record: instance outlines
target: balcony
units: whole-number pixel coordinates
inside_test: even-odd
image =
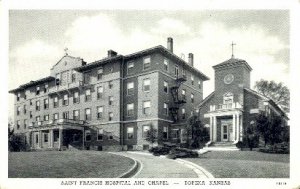
[[[83,81],[76,81],[78,82],[69,83],[65,85],[59,85],[49,88],[49,94],[52,94],[61,92],[77,88],[83,87],[89,84],[84,84]]]
[[[187,81],[187,76],[185,75],[178,75],[176,79],[176,83],[177,82],[181,83]]]
[[[239,103],[237,102],[234,103],[222,104],[214,105],[210,105],[210,111],[226,110],[240,109],[244,107]]]

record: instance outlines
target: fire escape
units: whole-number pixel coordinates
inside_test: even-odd
[[[177,75],[177,77],[175,81],[176,82],[175,86],[171,87],[170,91],[173,99],[173,106],[170,107],[169,110],[174,122],[177,122],[178,120],[178,111],[181,105],[184,105],[182,104],[186,103],[186,95],[179,94],[179,89],[182,83],[186,81],[187,80],[186,75],[180,75],[182,76]]]

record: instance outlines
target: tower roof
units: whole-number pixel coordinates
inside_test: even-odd
[[[234,66],[238,66],[242,65],[246,66],[246,67],[250,72],[252,69],[248,63],[244,60],[235,58],[231,58],[221,63],[214,66],[212,67],[215,69],[221,68],[225,68]]]

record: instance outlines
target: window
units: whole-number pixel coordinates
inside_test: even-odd
[[[90,121],[91,119],[91,109],[90,108],[86,108],[85,111],[85,120]]]
[[[36,116],[36,121],[38,125],[41,125],[40,118],[40,116]]]
[[[132,73],[134,66],[134,62],[128,62],[127,65],[127,74],[132,74]]]
[[[72,73],[71,77],[71,81],[73,84],[76,80],[76,71],[73,70]]]
[[[149,57],[145,57],[143,60],[143,69],[145,70],[150,68],[151,58]]]
[[[32,100],[30,100],[30,105],[33,105]]]
[[[69,101],[68,94],[64,94],[63,99],[63,105],[67,106],[69,103]]]
[[[134,104],[132,103],[128,104],[127,105],[127,116],[133,116],[134,112]]]
[[[143,104],[143,113],[148,115],[149,113],[150,115],[151,102],[149,101],[144,101]]]
[[[114,100],[113,96],[109,96],[109,105],[113,105],[113,100]]]
[[[132,127],[127,127],[127,139],[133,139],[134,137],[134,128]]]
[[[166,59],[164,59],[164,70],[167,71],[168,71],[169,61]]]
[[[32,111],[30,111],[30,118],[34,117],[33,116]]]
[[[103,106],[98,106],[97,109],[97,119],[101,119],[103,116]]]
[[[58,141],[59,137],[59,132],[57,131],[53,131],[53,141],[56,142]]]
[[[184,69],[182,69],[182,76],[185,77],[186,75],[186,70]]]
[[[175,75],[177,79],[179,74],[179,69],[177,65],[175,67]]]
[[[194,77],[195,76],[191,75],[191,84],[194,85]]]
[[[165,126],[163,128],[163,139],[168,139],[168,128],[169,127]]]
[[[27,112],[27,108],[25,104],[24,106],[24,114],[28,113]]]
[[[73,120],[77,120],[76,121],[80,120],[79,110],[74,110],[73,113]]]
[[[58,74],[60,73],[56,74],[56,78],[55,81],[56,85],[60,85],[60,74]]]
[[[17,115],[20,115],[21,107],[19,105],[17,108]]]
[[[56,95],[53,100],[53,106],[54,108],[58,107],[58,97]]]
[[[112,73],[114,69],[114,67],[112,65],[109,69],[110,72]]]
[[[107,132],[108,140],[113,140],[113,133],[111,132]]]
[[[100,85],[97,89],[97,99],[101,99],[103,96],[103,87],[101,86]]]
[[[21,100],[20,99],[20,95],[21,96],[19,92],[17,95],[17,101]]]
[[[54,113],[56,114],[53,114],[53,118],[54,120],[58,120],[59,118],[59,117],[58,113]]]
[[[63,112],[63,119],[69,119],[69,112]]]
[[[39,111],[40,109],[40,101],[36,101],[36,110]]]
[[[179,137],[179,129],[173,129],[170,131],[172,131],[171,135],[172,133],[172,138],[174,139],[178,139]]]
[[[142,138],[147,138],[148,134],[149,129],[150,131],[150,126],[148,125],[144,125],[143,128]]]
[[[90,130],[86,130],[85,133],[85,141],[91,141],[91,131]]]
[[[91,90],[90,89],[86,89],[85,92],[85,101],[91,101]]]
[[[185,119],[186,117],[186,113],[185,108],[182,108],[182,119]]]
[[[78,91],[77,91],[73,93],[73,103],[79,103],[80,102],[79,93]]]
[[[111,112],[109,112],[109,121],[112,121],[113,119],[113,113]]]
[[[168,82],[164,81],[164,92],[167,93],[168,93]]]
[[[48,84],[45,84],[44,89],[44,93],[47,93],[48,91]]]
[[[102,79],[103,73],[103,68],[102,67],[98,69],[97,74],[97,79],[100,80]]]
[[[49,119],[49,113],[48,115],[44,115],[44,121],[48,121]]]
[[[167,115],[168,115],[168,104],[166,103],[164,103],[164,114]]]
[[[24,94],[24,98],[26,101],[27,97],[26,94]]]
[[[185,100],[186,98],[186,90],[184,89],[182,89],[182,99]]]
[[[111,81],[109,81],[109,89],[112,89],[113,85],[113,82]]]
[[[134,93],[134,82],[128,82],[127,85],[127,95],[133,95]]]
[[[145,92],[149,92],[150,90],[150,79],[144,79],[143,82],[143,89]]]
[[[45,99],[44,100],[44,109],[48,109],[49,107],[49,99],[47,98]]]
[[[44,142],[48,142],[48,133],[44,133]]]
[[[97,139],[98,141],[102,141],[103,139],[103,132],[104,134],[103,129],[98,129],[97,132]]]
[[[20,128],[20,120],[18,120],[17,123],[17,130],[21,129]]]
[[[199,79],[198,84],[199,89],[201,89],[201,81]]]
[[[25,118],[24,123],[24,129],[26,129],[28,124],[28,122]]]
[[[194,103],[194,95],[195,94],[191,93],[191,103]]]
[[[90,72],[86,72],[85,74],[84,72],[84,84],[89,84],[90,82]]]
[[[36,88],[36,95],[39,95],[40,93],[40,87],[38,85]]]

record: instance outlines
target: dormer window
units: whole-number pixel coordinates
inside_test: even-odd
[[[40,93],[40,86],[37,86],[36,89],[36,95],[39,95]]]
[[[20,93],[17,93],[17,101],[21,100],[20,99],[20,95],[21,97]]]
[[[48,84],[45,84],[44,89],[44,93],[47,93],[48,91]]]

